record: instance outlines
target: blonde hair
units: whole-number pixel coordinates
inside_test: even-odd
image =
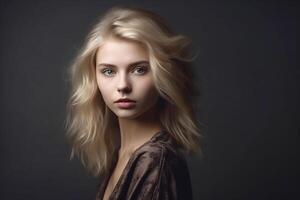
[[[76,155],[80,158],[84,166],[96,176],[101,174],[106,171],[111,161],[111,152],[115,151],[120,138],[119,137],[120,132],[116,115],[106,106],[97,85],[95,73],[95,55],[97,50],[108,36],[112,36],[127,40],[141,43],[146,47],[149,53],[149,60],[155,86],[161,96],[157,105],[161,106],[160,121],[163,126],[186,152],[197,152],[201,153],[200,144],[200,130],[196,118],[194,104],[199,91],[195,84],[193,74],[190,63],[193,60],[189,56],[190,45],[191,41],[185,36],[176,34],[169,28],[161,17],[149,11],[137,8],[121,7],[114,7],[109,10],[92,29],[86,39],[83,47],[68,70],[71,86],[71,92],[67,104],[67,116],[66,121],[67,137],[72,146],[71,158]]]

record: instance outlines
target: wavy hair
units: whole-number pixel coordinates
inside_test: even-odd
[[[77,155],[80,159],[85,167],[95,176],[100,175],[107,170],[111,160],[111,152],[115,151],[120,141],[120,132],[117,117],[105,104],[97,85],[95,73],[95,55],[105,39],[112,36],[131,41],[138,42],[146,48],[149,54],[149,60],[155,86],[160,95],[158,104],[160,107],[160,121],[163,126],[174,138],[182,149],[189,153],[201,153],[200,143],[200,139],[202,135],[196,119],[195,109],[199,90],[195,82],[194,74],[191,66],[192,58],[190,52],[190,47],[191,41],[188,37],[179,34],[175,34],[162,18],[158,15],[150,11],[139,8],[125,7],[113,7],[104,14],[100,19],[92,28],[91,32],[87,36],[83,46],[68,69],[68,75],[71,87],[71,91],[67,104],[67,114],[65,127],[68,140],[72,144],[71,158]]]

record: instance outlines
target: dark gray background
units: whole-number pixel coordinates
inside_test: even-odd
[[[1,199],[69,199],[93,199],[100,179],[92,178],[83,168],[78,160],[68,161],[70,149],[64,136],[65,106],[68,93],[65,70],[78,50],[96,18],[113,5],[137,5],[157,12],[167,19],[174,29],[191,37],[200,54],[195,63],[203,90],[202,109],[198,118],[209,127],[204,130],[205,139],[203,143],[204,158],[190,157],[188,158],[195,199],[207,200],[218,199],[295,199],[299,194],[299,155],[296,148],[299,143],[299,79],[300,72],[296,62],[296,13],[300,9],[295,1],[267,2],[243,1],[232,3],[193,1],[127,1],[122,3],[115,1],[2,1],[0,5],[1,27],[0,37],[1,41],[0,77],[1,83],[1,136],[0,140],[1,160]]]

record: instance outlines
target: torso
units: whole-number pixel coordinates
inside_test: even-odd
[[[132,199],[149,199],[153,198],[153,192],[157,185],[164,188],[155,192],[156,198],[158,195],[163,199],[168,199],[188,200],[192,200],[192,193],[188,168],[186,162],[175,141],[164,131],[156,134],[147,142],[134,151],[131,156],[126,156],[120,155],[121,161],[118,157],[118,152],[113,152],[113,158],[112,163],[99,188],[96,198],[98,200],[107,200],[110,198],[115,200]],[[156,180],[162,180],[161,185],[156,184]],[[142,184],[137,189],[136,184]],[[151,175],[147,173],[151,171]]]
[[[147,141],[154,135],[160,131],[157,131],[153,133],[150,138],[145,138],[145,141],[142,141],[139,145],[138,143],[133,145],[133,147],[131,147],[131,149],[124,152],[119,152],[118,159],[116,164],[115,169],[113,169],[112,173],[109,179],[104,193],[103,200],[108,200],[111,195],[111,194],[116,186],[131,156],[137,148],[141,146]]]

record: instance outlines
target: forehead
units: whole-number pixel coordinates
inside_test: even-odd
[[[98,63],[103,62],[112,64],[117,65],[122,65],[133,62],[141,60],[148,60],[149,58],[148,53],[145,47],[140,44],[140,43],[123,39],[115,38],[116,37],[112,37],[105,39],[103,43],[99,48],[96,54],[96,62]]]

